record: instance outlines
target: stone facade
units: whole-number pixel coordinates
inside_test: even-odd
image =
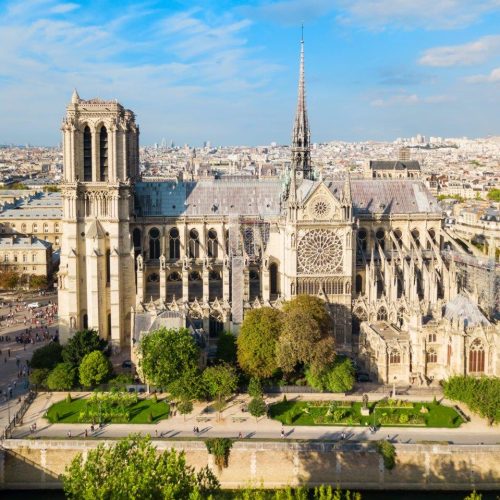
[[[8,237],[0,237],[0,269],[5,270],[12,270],[25,275],[49,276],[52,270],[52,247],[50,243],[35,237],[10,236]]]
[[[411,351],[422,349],[413,331],[423,332],[430,317],[440,322],[444,306],[455,298],[459,290],[455,266],[442,258],[442,250],[452,239],[443,228],[443,217],[438,203],[418,179],[317,179],[310,163],[310,135],[305,98],[303,48],[302,44],[297,113],[293,129],[291,168],[283,179],[229,178],[188,181],[141,182],[138,165],[138,130],[133,114],[114,101],[82,100],[74,94],[63,123],[64,166],[63,203],[63,240],[59,278],[60,330],[63,343],[79,328],[95,328],[118,349],[128,348],[150,330],[155,321],[169,311],[195,329],[202,329],[214,338],[224,329],[237,333],[247,309],[265,306],[277,307],[300,293],[323,297],[332,316],[337,349],[353,356],[368,356],[370,341],[388,347],[374,335],[360,337],[361,323],[384,322],[407,354],[401,357],[402,368],[393,377],[424,383],[433,376]],[[388,373],[387,360],[370,354],[378,373]],[[493,326],[492,331],[493,358],[498,357],[498,333]],[[452,363],[459,364],[458,349],[452,350]],[[498,362],[491,373],[498,373]]]

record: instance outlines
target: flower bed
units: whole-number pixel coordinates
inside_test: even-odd
[[[367,416],[361,415],[362,403],[356,402],[335,401],[331,402],[325,401],[285,401],[271,405],[268,415],[286,425],[331,425],[366,426],[370,425],[383,426],[405,426],[454,428],[460,426],[463,420],[454,408],[441,405],[436,402],[428,403],[419,402],[415,403],[406,402],[389,404],[387,400],[367,404],[371,414]]]

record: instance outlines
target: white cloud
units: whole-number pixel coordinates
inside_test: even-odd
[[[492,70],[489,74],[483,75],[475,75],[464,78],[467,83],[500,83],[500,67]]]
[[[370,106],[375,107],[406,106],[411,106],[419,104],[438,104],[453,101],[454,97],[447,95],[434,95],[421,97],[416,94],[402,93],[374,99],[370,102]]]
[[[63,3],[54,6],[49,9],[49,12],[55,14],[62,14],[70,12],[75,10],[79,8],[80,6],[79,4],[73,3]]]
[[[419,28],[430,29],[452,29],[466,26],[476,21],[484,14],[500,9],[500,0],[420,0],[416,1],[406,0],[337,0],[340,11],[338,18],[342,23],[361,25],[373,29],[383,29],[389,26],[393,25],[407,29]]]
[[[479,64],[500,53],[500,35],[488,35],[480,38],[472,42],[460,45],[436,47],[429,49],[423,53],[418,62],[423,65],[438,67],[445,67],[461,65],[468,65]]]

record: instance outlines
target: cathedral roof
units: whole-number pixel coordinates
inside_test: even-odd
[[[388,160],[371,160],[369,164],[371,170],[377,170],[421,170],[419,161],[415,160],[409,160],[405,161],[399,160],[394,161]]]
[[[465,326],[470,327],[481,325],[489,326],[490,324],[486,317],[481,311],[476,303],[475,303],[468,297],[462,294],[459,294],[451,301],[446,304],[444,318],[451,320],[459,320],[463,321]]]
[[[376,213],[380,214],[435,213],[442,213],[437,201],[420,181],[403,179],[351,179],[351,192],[354,215],[372,214]],[[317,181],[303,180],[298,189],[298,200],[305,200],[318,183],[323,182],[333,194],[340,200],[342,196],[345,182],[341,180],[329,181],[331,180]]]
[[[218,179],[201,180],[197,182],[144,182],[136,184],[136,194],[135,199],[137,216],[175,216],[232,215],[275,216],[281,214],[281,195],[282,185],[279,180],[239,179],[224,178]]]

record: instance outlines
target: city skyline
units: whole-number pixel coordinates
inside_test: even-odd
[[[290,121],[296,98],[301,21],[305,23],[306,73],[312,142],[332,141],[392,140],[421,133],[437,136],[478,136],[498,135],[500,65],[499,2],[464,2],[452,0],[444,6],[425,1],[407,7],[391,0],[363,3],[359,2],[289,1],[267,3],[201,2],[194,8],[182,2],[127,4],[120,11],[108,3],[98,9],[94,2],[76,3],[36,0],[20,4],[5,2],[1,5],[0,40],[6,49],[0,56],[0,107],[9,118],[0,124],[0,143],[51,145],[59,143],[60,110],[68,103],[74,86],[84,100],[95,97],[115,99],[137,112],[142,144],[152,144],[164,137],[179,144],[200,144],[209,139],[213,145],[253,145],[291,142]]]

